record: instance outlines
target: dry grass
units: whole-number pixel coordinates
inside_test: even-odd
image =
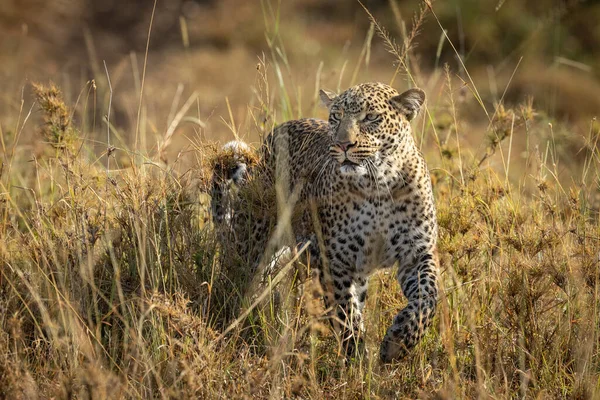
[[[474,86],[480,76],[462,79],[450,69],[422,72],[413,43],[424,17],[418,16],[399,47],[373,16],[371,23],[398,60],[398,66],[377,67],[371,59],[373,30],[351,57],[333,69],[316,65],[302,80],[292,72],[300,64],[289,47],[275,7],[264,1],[262,11],[267,24],[268,56],[260,57],[258,72],[242,71],[240,81],[251,82],[253,95],[247,106],[227,106],[221,118],[200,110],[205,94],[210,105],[218,96],[213,83],[187,99],[176,86],[173,71],[193,75],[193,58],[248,62],[248,50],[235,48],[226,54],[172,56],[184,66],[163,64],[148,73],[145,100],[140,101],[136,74],[129,78],[123,66],[108,69],[119,111],[134,118],[140,106],[140,146],[115,122],[124,116],[104,108],[113,98],[106,80],[81,84],[81,94],[67,101],[54,84],[37,84],[22,97],[16,93],[0,127],[2,163],[0,173],[0,398],[517,398],[600,398],[600,125],[583,107],[578,121],[551,118],[519,90],[525,86],[519,74],[506,92],[510,102]],[[372,276],[366,311],[368,357],[344,363],[336,340],[323,322],[323,309],[306,274],[292,267],[290,280],[274,274],[258,286],[243,255],[231,253],[209,221],[207,205],[212,167],[226,167],[230,156],[205,139],[214,132],[230,131],[229,135],[257,137],[288,117],[324,115],[315,109],[315,86],[343,87],[349,79],[417,82],[429,93],[428,110],[412,126],[431,169],[438,209],[443,289],[435,321],[426,338],[408,358],[392,365],[380,365],[375,355],[385,330],[404,301],[391,272]],[[251,206],[275,212],[272,193],[258,185]],[[550,72],[526,83],[543,86]],[[137,88],[119,95],[119,84]],[[233,62],[223,67],[228,74],[235,70]],[[556,84],[577,90],[565,80]],[[166,119],[167,128],[156,127]],[[219,75],[214,64],[210,74]]]

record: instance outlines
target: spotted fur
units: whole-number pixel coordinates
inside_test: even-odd
[[[379,83],[368,83],[355,86],[337,96],[321,91],[321,98],[329,109],[329,122],[307,119],[286,122],[275,129],[266,139],[261,151],[265,174],[272,176],[277,184],[279,204],[303,205],[306,210],[302,219],[293,224],[295,238],[311,238],[313,245],[311,253],[314,257],[326,304],[348,354],[353,354],[362,343],[363,315],[369,275],[379,269],[398,265],[397,279],[409,303],[395,317],[381,344],[380,357],[385,363],[405,356],[422,338],[434,315],[438,296],[437,224],[430,178],[425,162],[413,141],[410,123],[424,103],[425,95],[421,89],[411,89],[401,94],[389,86]],[[269,232],[258,228],[255,239],[259,242],[269,236]],[[268,226],[262,218],[260,227]]]
[[[232,221],[234,214],[233,204],[236,192],[245,182],[254,163],[249,154],[252,150],[246,143],[238,140],[226,143],[222,148],[221,152],[223,156],[214,160],[211,198],[211,205],[213,222],[218,224],[223,223],[231,227]]]

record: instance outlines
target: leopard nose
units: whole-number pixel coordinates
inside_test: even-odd
[[[346,151],[350,148],[356,146],[356,142],[344,141],[342,142],[336,142],[336,145],[345,152]]]

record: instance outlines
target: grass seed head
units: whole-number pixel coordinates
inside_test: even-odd
[[[33,83],[33,90],[39,104],[39,107],[43,114],[44,123],[41,128],[41,132],[46,141],[56,148],[68,149],[73,143],[76,136],[76,132],[71,126],[71,117],[70,112],[63,99],[61,91],[52,83],[46,85],[39,83]]]

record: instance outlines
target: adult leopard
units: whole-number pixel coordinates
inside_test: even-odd
[[[437,221],[429,173],[424,160],[414,142],[410,124],[425,102],[425,93],[416,87],[400,94],[390,86],[380,83],[364,83],[350,88],[339,95],[321,91],[320,98],[329,109],[329,121],[306,119],[290,121],[276,127],[265,140],[260,152],[261,162],[255,173],[269,178],[279,189],[277,195],[280,204],[304,205],[303,218],[292,224],[296,238],[311,238],[313,245],[311,250],[324,294],[324,299],[336,327],[342,334],[342,342],[348,354],[355,353],[363,328],[362,315],[365,302],[369,275],[379,269],[398,265],[397,278],[408,303],[395,317],[381,344],[380,357],[384,363],[401,358],[419,342],[434,316],[438,295]],[[274,226],[265,215],[251,215],[242,212],[239,219],[247,226],[249,216],[257,222],[251,240],[263,247]],[[230,216],[242,205],[231,203]],[[221,184],[215,180],[215,189]]]

